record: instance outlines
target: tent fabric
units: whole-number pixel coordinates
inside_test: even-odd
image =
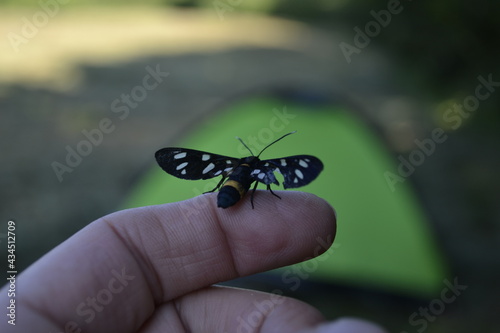
[[[287,137],[266,150],[261,158],[272,158],[300,154],[308,154],[316,156],[322,160],[325,167],[319,177],[310,184],[297,190],[311,192],[325,199],[335,207],[338,215],[337,237],[332,248],[320,257],[293,267],[307,273],[307,278],[316,281],[371,288],[410,296],[431,297],[439,291],[447,274],[443,258],[433,237],[432,228],[409,181],[400,184],[393,192],[383,175],[388,171],[396,173],[396,163],[388,149],[359,115],[343,107],[326,104],[305,104],[294,101],[268,97],[255,97],[236,102],[198,125],[196,129],[174,145],[230,156],[239,157],[248,156],[248,152],[234,137],[241,137],[256,154],[268,143],[286,133],[297,130],[296,134]],[[193,197],[213,188],[219,180],[193,181],[179,180],[165,173],[154,162],[154,151],[163,147],[161,142],[158,147],[152,147],[152,168],[132,193],[124,206],[133,207],[179,201]],[[283,279],[295,271],[289,267],[276,270],[274,274],[281,274]]]

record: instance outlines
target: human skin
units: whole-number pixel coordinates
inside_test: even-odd
[[[212,286],[216,283],[296,263],[319,254],[325,250],[318,251],[318,239],[332,243],[336,232],[336,216],[332,207],[325,201],[311,194],[292,191],[279,191],[282,201],[264,191],[256,191],[256,209],[251,208],[248,197],[225,211],[216,207],[216,192],[181,202],[124,210],[99,218],[55,248],[19,275],[16,280],[16,326],[10,325],[5,317],[0,322],[0,332],[248,332],[334,332],[374,333],[383,332],[378,326],[358,319],[343,319],[327,322],[316,308],[297,300],[251,290]],[[7,285],[0,292],[0,304],[4,310],[8,306]]]

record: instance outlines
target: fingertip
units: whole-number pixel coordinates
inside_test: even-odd
[[[299,191],[274,191],[282,198],[280,200],[267,191],[262,190],[255,193],[254,202],[256,208],[252,209],[248,197],[234,207],[226,209],[215,208],[216,213],[229,234],[238,239],[239,244],[243,246],[246,241],[251,241],[250,245],[254,250],[271,253],[280,252],[280,248],[291,250],[302,257],[294,259],[301,261],[306,257],[315,257],[326,251],[333,243],[336,233],[336,218],[334,209],[327,201],[313,194]],[[237,234],[230,232],[235,230]]]
[[[333,207],[325,200],[313,194],[299,191],[274,191],[281,199],[277,198],[268,191],[262,190],[257,190],[254,195],[254,208],[252,208],[249,194],[234,206],[224,209],[217,206],[217,193],[209,193],[184,201],[171,204],[156,206],[165,220],[182,221],[179,226],[185,226],[205,225],[211,221],[215,220],[231,239],[235,239],[241,245],[248,241],[255,245],[259,244],[262,251],[272,252],[281,247],[287,247],[296,242],[303,244],[314,240],[314,244],[321,243],[323,249],[313,254],[319,255],[328,249],[334,241],[336,233],[336,213]],[[295,243],[295,247],[301,247]],[[170,215],[167,219],[165,215]]]
[[[307,221],[313,225],[315,229],[319,228],[320,234],[327,235],[330,242],[329,246],[334,241],[336,233],[337,219],[337,215],[335,209],[331,206],[329,202],[322,198],[311,193],[295,191],[291,191],[290,190],[288,200],[283,202],[282,210],[288,212],[292,215],[292,219],[296,219],[302,215],[302,220]]]
[[[172,274],[168,269],[166,262],[175,261],[177,256],[181,256],[185,266],[189,267],[189,277],[196,276],[198,281],[191,280],[191,285],[182,289],[180,284],[185,282],[187,274],[182,270],[174,273],[179,282],[178,290],[185,291],[222,281],[300,262],[318,256],[329,249],[335,237],[336,227],[335,211],[327,202],[313,194],[295,191],[275,191],[282,199],[278,199],[268,191],[256,191],[253,210],[248,195],[235,205],[226,209],[217,208],[217,193],[209,193],[184,201],[129,210],[107,218],[117,229],[130,248],[139,249],[143,252],[138,257],[150,258],[150,266],[156,270],[158,276]],[[176,297],[176,293],[165,295],[164,300]],[[218,268],[214,270],[214,261]]]

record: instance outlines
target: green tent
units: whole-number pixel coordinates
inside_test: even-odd
[[[331,250],[313,261],[301,263],[302,269],[308,273],[308,280],[375,289],[409,296],[432,297],[442,288],[442,281],[448,275],[433,237],[432,227],[412,187],[411,182],[398,183],[396,190],[390,188],[385,176],[386,171],[396,173],[396,159],[359,114],[343,107],[324,103],[301,103],[296,100],[263,96],[244,99],[234,103],[200,123],[196,129],[174,144],[178,146],[238,157],[248,156],[248,152],[234,137],[239,136],[257,153],[268,143],[286,133],[297,129],[296,134],[290,136],[269,148],[261,157],[269,158],[300,154],[310,154],[319,157],[325,165],[323,173],[309,185],[300,189],[317,195],[327,200],[336,209],[338,216],[337,238]],[[213,188],[218,180],[190,181],[177,179],[165,173],[157,166],[153,156],[155,148],[162,148],[162,142],[152,149],[151,169],[130,197],[125,206],[132,207],[178,201],[190,198]]]

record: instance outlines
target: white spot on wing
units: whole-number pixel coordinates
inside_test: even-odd
[[[232,164],[232,161],[230,160],[226,160],[226,164]]]
[[[224,172],[228,172],[232,170],[234,168],[231,167],[227,167],[229,168],[225,168],[224,171]]]
[[[183,152],[179,153],[173,156],[174,159],[180,159],[186,157],[187,153],[186,152]]]
[[[298,177],[301,179],[303,179],[303,177],[304,177],[302,172],[298,169],[297,170],[296,168],[295,173],[297,176]]]
[[[264,173],[260,173],[260,175],[259,173],[257,177],[262,180],[263,179],[265,178],[266,174]]]
[[[221,174],[222,172],[222,170],[219,170],[213,174],[216,176],[217,176]]]
[[[308,163],[307,162],[303,160],[299,160],[299,165],[305,168],[309,167],[308,166]]]
[[[186,174],[186,170],[184,168],[181,172],[182,175],[185,175]]]
[[[260,169],[256,169],[252,171],[251,174],[252,175],[254,175],[259,173],[262,171]]]
[[[293,182],[296,183],[298,183],[298,178],[295,178]]]
[[[210,159],[210,155],[208,154],[203,154],[202,157],[202,161],[206,161]]]
[[[206,168],[205,166],[205,168],[202,172],[202,174],[206,174],[207,173],[213,169],[214,169],[215,165],[214,163],[210,163],[209,166],[208,164]]]
[[[176,170],[184,169],[188,164],[188,162],[184,162],[180,164],[176,167]]]
[[[282,166],[286,166],[287,164],[285,159],[280,159],[280,162]]]

